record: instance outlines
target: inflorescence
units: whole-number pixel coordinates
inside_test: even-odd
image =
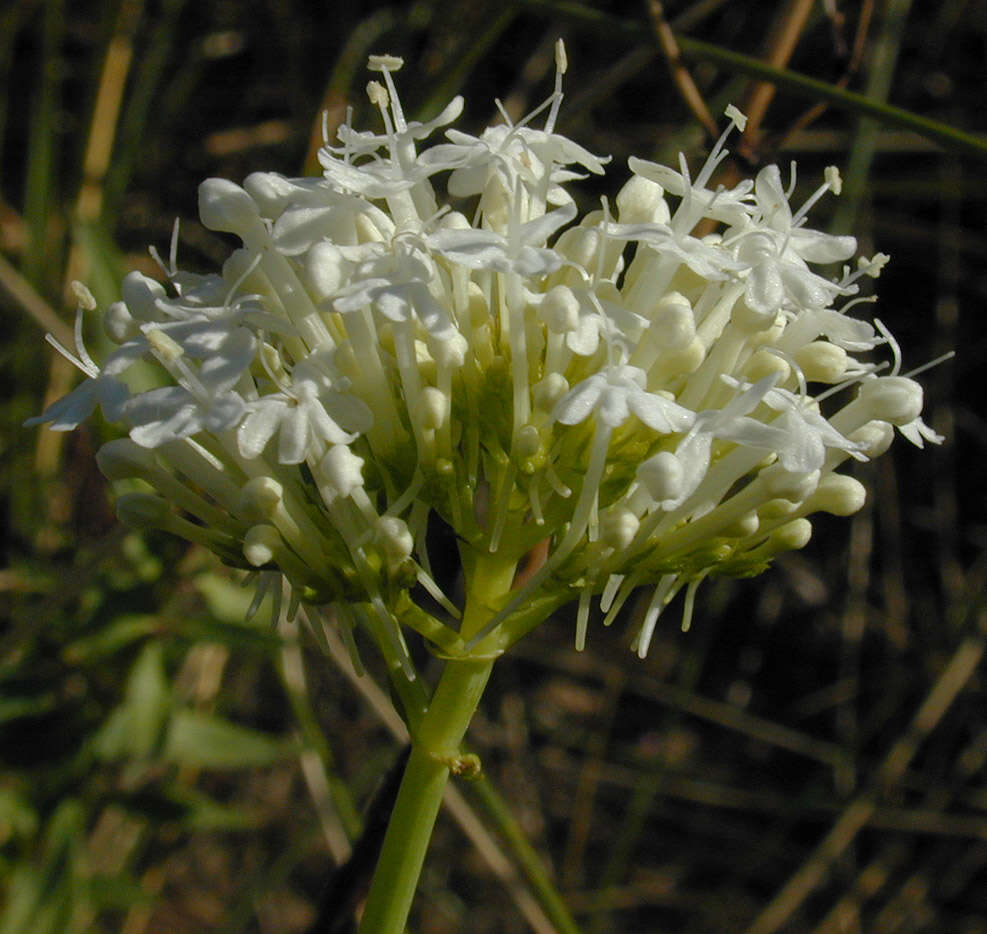
[[[198,190],[204,226],[241,238],[219,274],[194,275],[162,262],[168,285],[134,271],[101,317],[117,348],[98,366],[83,347],[81,318],[97,305],[80,285],[76,353],[58,348],[86,374],[81,385],[35,420],[60,431],[77,427],[96,407],[130,434],[102,446],[97,460],[107,478],[143,481],[144,490],[119,496],[118,513],[129,525],[167,530],[210,548],[227,563],[260,572],[258,593],[280,594],[283,574],[294,604],[332,608],[345,631],[360,622],[405,660],[404,630],[410,626],[441,651],[501,650],[529,627],[525,615],[533,603],[579,601],[577,644],[583,644],[592,597],[610,622],[636,587],[654,589],[634,646],[644,656],[660,612],[682,588],[688,623],[696,586],[709,575],[749,576],[763,571],[775,556],[809,541],[811,513],[853,514],[865,502],[862,484],[836,468],[883,453],[897,428],[913,443],[942,440],[921,419],[923,392],[916,381],[900,374],[898,347],[884,325],[859,319],[858,280],[877,276],[888,257],[862,258],[831,278],[812,267],[850,261],[857,242],[807,228],[806,212],[825,193],[840,194],[837,169],[797,211],[788,204],[795,186],[773,164],[731,189],[711,185],[729,135],[745,118],[731,106],[728,126],[697,175],[632,157],[630,178],[614,201],[580,217],[566,186],[588,173],[603,174],[605,162],[555,131],[566,56],[558,44],[555,93],[523,121],[490,127],[477,137],[449,128],[444,142],[418,152],[419,144],[462,112],[459,96],[426,124],[405,119],[392,78],[402,60],[374,55],[368,94],[382,115],[384,133],[359,132],[346,123],[320,153],[323,177],[298,179],[255,172],[242,185],[210,178]],[[434,515],[450,526],[462,548],[518,561],[537,548],[543,556],[486,628],[468,644],[421,607],[438,601],[452,619],[458,611],[434,583],[425,536]],[[139,360],[160,371],[155,389],[135,389]],[[891,349],[891,366],[868,359],[881,344]],[[433,180],[445,172],[449,203],[440,202]]]

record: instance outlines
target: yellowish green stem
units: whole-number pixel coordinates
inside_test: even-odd
[[[488,681],[494,658],[479,655],[475,657],[448,660],[429,704],[412,739],[412,750],[390,820],[360,926],[361,934],[401,934],[404,930],[448,776],[460,759],[460,745]],[[467,596],[461,634],[464,641],[479,632],[500,608],[513,580],[516,562],[494,555],[472,552],[464,556]]]

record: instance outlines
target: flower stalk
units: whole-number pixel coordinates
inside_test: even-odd
[[[461,769],[460,745],[488,681],[497,653],[477,653],[460,659],[448,659],[427,708],[412,736],[412,748],[388,827],[361,922],[360,931],[377,934],[402,934],[407,920],[448,777]],[[503,604],[515,574],[516,562],[493,555],[473,554],[466,562],[466,603],[461,634],[466,640],[480,632]]]

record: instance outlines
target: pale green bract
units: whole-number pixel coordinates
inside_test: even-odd
[[[369,66],[383,77],[367,88],[383,119],[384,133],[357,132],[346,124],[320,154],[324,177],[297,179],[257,172],[243,183],[207,179],[199,191],[202,223],[243,240],[217,275],[196,276],[167,265],[167,287],[137,272],[123,282],[123,300],[104,311],[104,326],[119,347],[98,367],[83,347],[79,318],[76,355],[59,348],[85,372],[85,382],[37,419],[60,431],[75,427],[97,407],[130,432],[101,449],[98,464],[109,479],[140,479],[149,489],[119,497],[119,515],[131,524],[168,530],[211,548],[227,563],[259,571],[258,596],[289,586],[293,605],[330,609],[344,628],[366,624],[410,672],[404,633],[409,626],[446,654],[498,653],[546,615],[545,609],[579,598],[577,645],[584,642],[591,598],[599,596],[606,623],[641,585],[655,593],[634,640],[643,657],[662,609],[684,587],[688,617],[696,586],[708,575],[749,576],[763,571],[777,554],[808,542],[812,512],[851,515],[865,500],[861,483],[836,470],[848,459],[866,460],[885,451],[897,426],[914,444],[942,440],[921,421],[922,390],[899,372],[898,348],[885,328],[855,318],[859,277],[877,276],[887,257],[864,259],[831,279],[811,265],[849,261],[857,243],[805,227],[807,208],[840,185],[836,169],[800,209],[793,211],[779,169],[771,165],[730,191],[710,186],[730,132],[744,117],[728,107],[729,126],[694,179],[683,157],[677,170],[631,158],[632,175],[614,200],[580,218],[567,186],[607,162],[555,132],[566,60],[559,44],[555,92],[523,122],[490,127],[478,137],[447,129],[446,141],[418,153],[419,145],[463,111],[459,97],[428,124],[406,121],[392,80],[400,59],[372,56]],[[451,621],[458,612],[433,581],[426,533],[436,517],[451,527],[463,553],[498,553],[515,562],[539,547],[543,556],[468,644],[432,611],[438,601]],[[157,364],[167,385],[140,393],[127,386],[128,371],[139,359]],[[870,360],[879,345],[891,345],[893,367]],[[444,173],[452,204],[439,199],[434,179]],[[80,288],[80,316],[96,303]]]

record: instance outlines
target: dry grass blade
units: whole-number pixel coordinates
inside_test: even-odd
[[[984,654],[985,645],[983,637],[965,639],[959,646],[914,717],[909,729],[894,744],[878,770],[873,787],[858,795],[846,808],[840,818],[810,856],[775,896],[747,930],[747,934],[772,934],[780,929],[827,874],[832,864],[853,841],[859,832],[871,819],[876,809],[879,793],[899,781],[918,750],[920,744],[932,731],[972,676]]]
[[[683,62],[680,48],[674,34],[665,17],[663,4],[657,0],[649,0],[648,9],[656,38],[661,49],[673,81],[686,105],[711,138],[715,140],[718,135],[718,127],[690,73]]]

